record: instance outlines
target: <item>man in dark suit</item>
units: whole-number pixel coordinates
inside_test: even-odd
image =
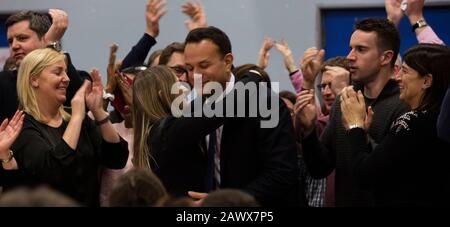
[[[50,46],[57,49],[59,48],[59,41],[66,31],[68,23],[67,15],[64,11],[55,9],[50,9],[48,15],[39,13],[32,11],[21,11],[10,16],[5,23],[7,30],[7,37],[9,45],[10,56],[16,64],[16,69],[9,71],[0,72],[0,120],[12,117],[18,107],[18,102],[16,86],[18,68],[21,62],[26,55],[34,50]],[[68,74],[70,81],[67,91],[67,100],[64,106],[69,106],[72,98],[82,83],[82,79],[77,71],[71,63],[70,56],[66,54],[68,66]]]
[[[279,115],[278,123],[270,128],[264,128],[262,122],[267,119],[260,116],[254,117],[231,118],[226,120],[223,126],[216,130],[216,136],[209,135],[207,140],[217,138],[217,146],[214,161],[216,166],[214,172],[215,184],[212,189],[225,188],[234,188],[243,190],[251,194],[264,206],[294,205],[298,206],[298,170],[296,148],[290,114],[284,103],[280,101],[274,107]],[[202,85],[205,86],[207,82],[219,82],[225,93],[232,91],[235,84],[235,78],[232,72],[233,56],[229,39],[225,33],[219,29],[214,27],[193,29],[188,35],[185,41],[185,52],[186,68],[191,81],[194,75],[202,74]],[[206,194],[190,192],[191,197],[204,198]],[[279,97],[272,97],[271,91],[267,91],[267,99]],[[244,97],[237,97],[239,101]]]

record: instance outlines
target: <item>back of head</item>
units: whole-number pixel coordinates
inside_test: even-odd
[[[6,192],[0,196],[0,207],[77,207],[80,205],[72,199],[66,196],[61,193],[47,187],[42,186],[34,189],[28,188],[17,188],[10,191]]]
[[[262,77],[263,81],[263,82],[267,82],[269,89],[270,87],[270,82],[271,84],[270,78],[268,74],[265,70],[254,64],[244,64],[233,69],[233,74],[237,77],[235,78],[239,79],[243,76],[248,72],[252,70],[255,71]]]
[[[208,195],[203,201],[201,205],[203,207],[259,207],[259,204],[253,196],[243,191],[235,189],[222,189],[208,194]]]
[[[171,56],[175,53],[179,53],[183,54],[184,52],[184,44],[177,42],[173,42],[165,48],[163,50],[161,53],[159,60],[159,65],[167,65],[167,64],[170,60]]]
[[[296,102],[296,96],[293,92],[285,90],[279,93],[280,98],[284,98],[288,100],[294,105]]]
[[[151,127],[154,123],[167,116],[171,115],[171,104],[175,97],[176,96],[171,94],[172,85],[176,83],[177,81],[175,76],[169,68],[165,66],[154,66],[137,74],[133,82],[133,112],[132,110],[134,124],[134,148],[135,156],[133,163],[136,167],[145,168],[151,168],[148,159],[150,154],[147,142],[148,135]]]
[[[228,55],[226,54],[232,53],[232,49],[230,40],[228,36],[221,30],[220,29],[213,26],[212,26],[207,27],[194,29],[190,31],[186,38],[185,42],[185,46],[186,45],[190,43],[199,43],[204,40],[209,40],[215,44],[219,49],[220,54],[223,56]]]
[[[377,35],[377,40],[378,48],[381,52],[389,50],[393,50],[393,56],[391,62],[391,67],[394,67],[396,59],[398,55],[400,47],[400,36],[399,32],[394,24],[390,21],[386,19],[382,18],[368,18],[357,22],[355,26],[355,30],[360,30],[366,32],[375,32]]]
[[[327,66],[331,66],[335,67],[335,66],[344,68],[345,69],[348,71],[350,70],[349,60],[344,56],[338,56],[329,59],[322,63],[321,68],[321,73],[325,72]]]
[[[161,182],[157,176],[150,171],[145,169],[135,168],[122,175],[119,179],[111,192],[109,199],[109,205],[112,207],[149,207],[156,206],[158,202],[162,199],[167,196],[166,190]]]
[[[418,72],[420,77],[426,76],[428,74],[432,74],[432,84],[430,88],[426,89],[423,99],[419,105],[418,110],[439,111],[442,102],[450,83],[450,48],[446,46],[435,44],[418,44],[407,50],[404,56],[404,62],[410,67]]]
[[[62,61],[66,61],[65,55],[50,48],[46,48],[42,49],[37,49],[33,51],[26,55],[21,64],[18,71],[17,86],[18,95],[19,101],[19,107],[39,121],[45,124],[46,120],[41,116],[38,106],[35,91],[31,85],[31,81],[33,77],[37,76],[48,66],[56,63]],[[65,119],[68,117],[67,113],[62,112]],[[60,110],[63,111],[62,105]]]
[[[49,29],[52,23],[51,18],[50,16],[46,14],[42,14],[34,11],[25,10],[14,14],[7,18],[6,22],[5,23],[6,29],[15,24],[22,21],[30,21],[30,26],[29,24],[30,29],[37,33],[37,34],[39,38],[43,38]]]
[[[155,50],[150,56],[147,64],[149,66],[147,67],[151,67],[154,66],[159,65],[159,59],[162,53],[163,49],[157,49],[159,50]]]

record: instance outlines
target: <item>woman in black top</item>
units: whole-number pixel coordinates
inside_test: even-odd
[[[93,70],[91,74],[93,83],[86,81],[71,101],[72,107],[70,116],[62,107],[66,99],[66,91],[69,81],[66,72],[66,64],[64,55],[51,49],[47,48],[33,51],[25,57],[19,70],[17,86],[20,106],[26,114],[22,131],[12,149],[23,177],[14,183],[31,185],[42,184],[48,184],[54,188],[72,197],[84,205],[94,206],[98,205],[98,190],[99,186],[98,171],[100,164],[115,169],[123,168],[126,163],[128,155],[127,144],[119,136],[109,120],[109,115],[102,109],[102,87],[101,80],[98,70]],[[86,116],[85,105],[91,111],[95,119],[95,123]]]
[[[361,92],[356,93],[351,87],[343,90],[341,107],[344,125],[348,130],[353,156],[352,160],[354,172],[360,187],[372,189],[378,206],[435,206],[448,204],[450,193],[449,187],[450,169],[448,162],[450,155],[450,144],[437,137],[436,124],[440,107],[446,91],[450,83],[450,49],[445,46],[430,44],[420,44],[410,48],[405,54],[404,61],[401,71],[396,79],[399,83],[400,89],[400,99],[410,107],[411,111],[406,113],[397,119],[392,125],[389,133],[383,141],[377,145],[370,144],[365,130],[371,130],[367,126],[373,113],[370,108],[367,115],[363,96]]]

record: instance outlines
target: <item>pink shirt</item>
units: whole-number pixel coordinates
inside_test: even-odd
[[[116,170],[105,168],[103,168],[102,176],[101,180],[100,197],[100,206],[105,207],[109,205],[108,199],[112,189],[120,176],[121,176],[131,169],[133,166],[132,162],[133,154],[133,128],[126,128],[123,120],[123,122],[114,124],[113,125],[118,133],[128,144],[129,156],[126,165],[123,169]]]
[[[444,45],[444,43],[436,34],[430,26],[426,26],[422,32],[421,32],[417,35],[417,39],[419,43],[424,43],[439,44]]]

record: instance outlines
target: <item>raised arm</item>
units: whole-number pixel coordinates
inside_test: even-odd
[[[398,26],[400,22],[404,15],[404,14],[401,8],[402,0],[385,0],[385,8],[387,15],[387,19],[394,23],[397,27]]]
[[[46,45],[47,45],[53,42],[60,41],[65,33],[67,29],[68,25],[68,16],[66,12],[62,10],[58,9],[49,9],[49,11],[48,12],[52,19],[52,25],[44,36],[44,40]]]
[[[301,72],[295,64],[294,58],[291,50],[288,45],[288,43],[284,40],[280,41],[282,42],[276,42],[275,45],[276,49],[282,54],[285,66],[289,73],[290,79],[293,86],[296,91],[297,95],[301,91],[303,86],[304,80],[302,72]]]
[[[138,66],[143,65],[148,54],[150,50],[156,43],[156,39],[160,31],[159,26],[159,22],[166,12],[165,6],[167,1],[163,0],[148,0],[146,7],[146,11],[145,15],[146,19],[146,31],[142,38],[138,42],[130,51],[124,59],[121,65],[120,70],[133,66]]]
[[[259,49],[259,53],[257,63],[256,65],[262,69],[264,69],[268,66],[269,56],[269,52],[273,47],[275,44],[274,40],[270,38],[265,38],[262,45],[260,51]]]
[[[410,23],[412,26],[418,22],[420,20],[425,20],[425,18],[423,14],[423,9],[425,1],[426,0],[408,0],[408,6],[406,12],[405,12],[408,18]],[[444,44],[443,42],[432,29],[430,25],[429,25],[415,29],[416,36],[418,40],[419,43],[427,43]]]
[[[189,1],[182,5],[182,12],[188,16],[190,17],[190,19],[185,21],[186,26],[190,32],[192,29],[207,27],[207,19],[205,11],[203,5],[201,1],[197,1],[193,2],[194,1]]]

